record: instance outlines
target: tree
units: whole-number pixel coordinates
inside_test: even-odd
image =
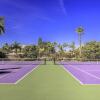
[[[79,46],[80,44],[79,50],[80,58],[82,55],[82,36],[84,32],[83,26],[82,28],[81,26],[77,28],[76,31],[78,33],[79,41]]]
[[[41,53],[44,51],[43,42],[42,38],[40,37],[38,40],[38,48],[37,46],[38,50],[38,57],[40,58],[41,57]]]
[[[62,52],[64,51],[63,46],[64,45],[58,44],[59,51]]]
[[[65,51],[68,49],[69,45],[68,43],[63,43],[62,46],[64,50],[65,48]]]
[[[70,47],[72,51],[74,51],[76,47],[75,46],[75,42],[73,42],[68,46]]]
[[[82,52],[84,58],[87,59],[100,59],[100,42],[93,41],[89,41],[91,42],[88,42],[84,45],[82,49],[83,49]]]
[[[38,39],[38,46],[40,46],[41,47],[43,43],[43,41],[41,37]]]
[[[4,25],[4,18],[2,17],[0,17],[0,34],[4,33],[5,32]]]
[[[52,54],[55,53],[55,48],[53,43],[49,42],[44,42],[41,37],[40,39],[39,37],[38,42],[38,53],[39,57],[44,57],[42,56],[48,57]]]
[[[67,45],[65,43],[63,44],[58,44],[59,54],[60,59],[62,56],[63,58],[64,52],[65,54],[64,49]]]
[[[58,44],[59,51],[63,51],[64,53],[65,49],[67,49],[69,45],[66,43],[62,43],[64,44]]]
[[[45,48],[47,52],[47,54],[49,54],[50,55],[55,53],[55,48],[53,43],[49,42],[46,43],[46,48]]]
[[[6,58],[7,57],[5,53],[1,51],[0,52],[0,58]]]
[[[58,45],[57,42],[54,42],[52,43],[55,49],[56,49]]]
[[[0,17],[0,35],[1,35],[5,32],[4,25],[4,17]],[[0,51],[0,58],[5,58],[6,56],[4,52]]]
[[[19,43],[15,41],[11,46],[13,50],[15,50],[16,55],[17,54],[19,49],[21,52],[21,48],[20,43]]]
[[[76,58],[75,49],[76,49],[75,44],[75,42],[73,42],[68,46],[71,48],[72,56]]]
[[[7,43],[5,43],[2,48],[2,49],[5,53],[9,53],[11,50],[11,48],[9,44]]]
[[[38,53],[37,48],[37,46],[35,45],[30,45],[32,46],[27,46],[23,49],[24,57],[31,58],[37,58]]]

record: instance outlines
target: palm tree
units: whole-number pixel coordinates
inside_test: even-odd
[[[59,44],[58,45],[59,51],[61,52],[65,51],[63,49],[63,45]]]
[[[75,42],[73,42],[69,45],[73,52],[74,50],[75,52]]]
[[[5,32],[4,25],[4,18],[2,17],[0,17],[0,35]]]
[[[25,46],[25,48],[23,50],[23,55],[24,53],[23,57],[32,58],[37,58],[38,51],[37,50],[37,46],[35,45],[27,45],[29,46]]]
[[[7,43],[5,43],[2,48],[2,49],[5,53],[9,53],[11,49],[9,44]]]
[[[63,56],[64,52],[64,47],[66,47],[62,44],[58,44],[59,54],[59,58],[61,58]]]
[[[62,47],[63,45],[63,50],[64,48],[67,49],[69,45],[67,44],[69,43],[63,43]],[[65,51],[66,51],[66,50],[65,49]]]
[[[12,44],[12,49],[14,49],[16,54],[17,54],[18,50],[21,50],[21,47],[19,43],[15,42]]]
[[[56,51],[55,48],[55,44],[50,42],[47,42],[47,51],[48,55],[52,58],[54,57]]]
[[[43,43],[43,41],[41,37],[39,37],[38,40],[38,46],[41,46]]]
[[[71,48],[72,56],[73,54],[76,58],[75,50],[76,46],[75,48],[75,42],[72,42],[69,46]]]
[[[41,37],[39,37],[38,40],[38,44],[37,48],[38,52],[38,58],[40,58],[43,51],[44,51],[44,46],[43,48],[44,44],[43,41]]]
[[[79,39],[79,43],[80,47],[79,48],[79,54],[81,59],[82,53],[82,36],[84,32],[83,26],[82,28],[81,26],[77,28],[76,31],[78,34]]]
[[[0,17],[0,35],[1,35],[5,32],[4,25],[4,18],[2,17]]]

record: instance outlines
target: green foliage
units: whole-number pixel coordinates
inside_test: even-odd
[[[10,49],[15,50],[16,55],[19,49],[21,52],[21,48],[20,43],[19,43],[15,41],[11,46],[11,47],[12,48]]]
[[[4,33],[5,32],[4,25],[4,18],[2,17],[0,17],[0,34]]]
[[[6,58],[6,54],[4,52],[0,51],[0,58]]]
[[[11,46],[7,43],[5,43],[2,48],[3,52],[7,53],[5,54],[10,53],[11,50]]]
[[[72,42],[69,46],[71,49],[71,51],[74,51],[76,47],[75,46],[75,42]]]
[[[4,27],[0,25],[0,34],[4,33]]]
[[[83,48],[82,53],[83,51],[83,57],[89,59],[100,59],[100,42],[92,41],[87,43],[86,43]]]
[[[51,43],[53,42],[45,42],[41,39],[43,38],[39,38],[38,43],[38,45],[29,45],[22,48],[20,44],[21,43],[15,42],[10,45],[7,43],[4,44],[1,50],[6,54],[13,53],[13,52],[17,53],[18,51],[18,55],[22,55],[19,57],[32,58],[43,58],[41,57],[45,58],[43,57],[52,58],[76,58],[80,59],[80,51],[79,53],[80,47],[77,48],[75,45],[75,42],[73,42],[69,44],[68,43],[58,44],[55,42]],[[89,41],[91,42],[88,42],[82,46],[82,53],[81,58],[90,59],[100,59],[100,42],[93,41]],[[1,55],[3,55],[2,53]]]
[[[81,26],[77,28],[76,31],[78,34],[82,34],[84,31],[83,27]]]
[[[38,41],[38,46],[42,46],[43,42],[42,38],[39,38]]]
[[[55,43],[47,42],[42,41],[42,39],[40,37],[38,41],[38,47],[37,45],[38,51],[38,57],[50,57],[53,53],[54,55],[55,51],[56,41]]]
[[[84,30],[82,26],[78,27],[76,31],[78,34],[79,41],[78,39],[80,47],[79,50],[79,55],[81,59],[82,55],[82,35],[84,32]]]
[[[37,58],[38,53],[37,48],[34,44],[33,46],[27,46],[23,49],[24,57],[27,58]]]

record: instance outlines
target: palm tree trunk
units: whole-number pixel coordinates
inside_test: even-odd
[[[15,50],[17,56],[17,47]]]
[[[79,51],[79,55],[81,59],[82,56],[82,45],[81,34],[79,34],[79,46],[80,44]]]

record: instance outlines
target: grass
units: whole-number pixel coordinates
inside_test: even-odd
[[[59,66],[57,65],[53,65],[52,62],[48,62],[47,65],[41,65],[19,83],[16,85],[0,85],[0,100],[100,100],[100,85],[81,85],[72,77],[63,69]]]

